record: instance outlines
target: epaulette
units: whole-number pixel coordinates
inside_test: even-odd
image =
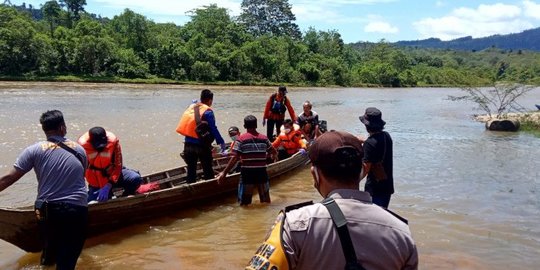
[[[408,220],[402,217],[390,210],[386,208],[382,208],[392,215],[401,221],[408,225]]]
[[[284,210],[285,213],[293,210],[301,208],[305,206],[312,205],[313,203],[313,201],[305,201],[307,202],[297,203],[299,204],[290,205],[285,207]]]

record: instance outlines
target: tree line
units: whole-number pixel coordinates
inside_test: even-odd
[[[346,44],[336,30],[323,31],[312,28],[302,33],[295,23],[296,19],[287,0],[244,0],[241,5],[242,13],[237,17],[231,16],[227,10],[214,4],[189,11],[191,20],[182,26],[169,23],[156,23],[142,15],[127,9],[112,18],[103,18],[84,11],[86,0],[52,0],[44,3],[39,9],[0,5],[0,79],[36,79],[68,75],[96,81],[105,78],[109,80],[128,79],[148,81],[248,84],[267,84],[284,83],[296,85],[383,86],[391,87],[488,85],[500,80],[540,85],[540,54],[534,52],[501,50],[493,48],[472,52],[397,47],[387,42]]]

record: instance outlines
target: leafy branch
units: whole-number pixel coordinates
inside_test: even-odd
[[[460,96],[449,96],[448,98],[453,101],[469,101],[477,104],[479,108],[485,112],[491,118],[495,117],[496,119],[500,119],[505,114],[511,112],[522,112],[526,109],[518,103],[517,99],[533,89],[535,87],[526,85],[514,83],[497,83],[492,87],[487,88],[469,87],[461,88],[462,91],[466,92],[466,95]]]

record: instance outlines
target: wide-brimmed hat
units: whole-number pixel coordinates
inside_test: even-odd
[[[107,143],[107,138],[105,129],[101,127],[94,127],[89,130],[89,138],[90,142],[95,149],[102,149],[106,147]]]
[[[323,134],[316,139],[310,148],[309,157],[313,165],[323,169],[326,171],[337,171],[344,170],[348,171],[353,170],[360,170],[363,156],[363,149],[361,141],[356,137],[349,133],[341,131],[330,131]]]
[[[365,125],[370,128],[375,128],[375,129],[379,128],[383,128],[386,123],[386,122],[382,120],[382,114],[380,110],[374,107],[369,107],[365,110],[365,114],[359,117],[359,120]]]

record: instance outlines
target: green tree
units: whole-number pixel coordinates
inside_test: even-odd
[[[219,72],[216,67],[214,67],[211,63],[207,62],[196,61],[193,65],[191,69],[191,77],[195,80],[197,81],[210,82],[215,80],[219,74]]]
[[[120,46],[133,49],[133,51],[142,56],[150,46],[150,22],[142,15],[136,13],[126,8],[123,13],[113,18],[108,25],[112,31],[115,38]]]
[[[289,36],[296,39],[301,38],[301,33],[297,24],[294,23],[296,19],[295,15],[292,13],[291,6],[288,2],[288,0],[243,0],[241,4],[242,11],[239,20],[254,36],[260,36],[268,34],[279,36]]]
[[[148,70],[148,65],[131,49],[119,49],[115,54],[115,63],[113,64],[113,68],[118,76],[126,78],[146,78]]]
[[[87,3],[86,4],[86,0],[60,0],[60,3],[66,7],[68,12],[68,18],[69,26],[72,27],[73,25],[73,21],[78,21],[80,18],[80,14],[84,11],[84,7]]]
[[[61,12],[62,11],[60,6],[56,0],[50,0],[52,1],[48,1],[42,6],[42,10],[45,20],[49,21],[50,31],[50,35],[52,39],[54,36],[54,24],[58,22],[60,18]]]

